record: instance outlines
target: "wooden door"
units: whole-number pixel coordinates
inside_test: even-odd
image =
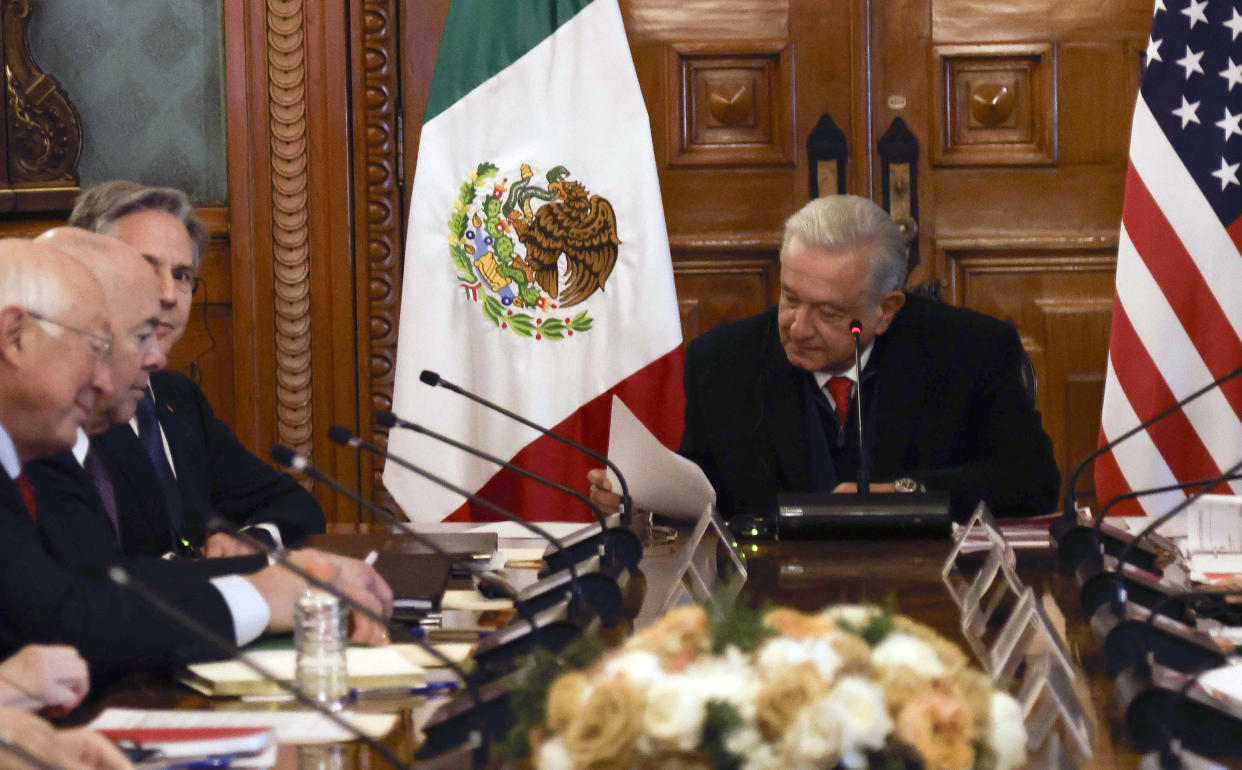
[[[784,219],[811,197],[812,177],[821,193],[833,192],[832,165],[808,154],[808,138],[828,115],[847,148],[840,178],[846,191],[886,202],[886,186],[902,164],[876,148],[900,118],[918,152],[905,174],[917,202],[917,264],[909,279],[946,299],[1015,323],[1040,379],[1038,402],[1064,472],[1096,443],[1129,125],[1149,20],[1150,0],[794,0],[620,0],[621,8],[651,123],[686,340],[776,302],[779,242]],[[422,114],[448,0],[431,0],[402,9],[401,90],[405,121],[402,157],[407,179],[413,176]]]

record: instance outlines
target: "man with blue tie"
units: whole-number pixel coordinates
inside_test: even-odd
[[[270,545],[294,546],[307,535],[325,531],[325,520],[317,501],[287,474],[280,473],[245,449],[224,423],[216,418],[203,392],[188,378],[174,372],[156,372],[130,426],[116,425],[94,441],[112,472],[122,511],[133,510],[140,519],[123,546],[130,555],[158,554],[187,547],[200,548],[206,557],[240,556],[254,552],[249,545],[222,532],[207,532],[207,524],[212,516],[224,517]],[[160,308],[156,335],[165,356],[186,330],[202,251],[208,235],[183,192],[169,188],[151,188],[126,180],[99,184],[80,195],[69,224],[114,237],[138,250],[158,275]]]

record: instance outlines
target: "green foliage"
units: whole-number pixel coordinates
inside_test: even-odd
[[[511,256],[514,250],[514,245],[512,240],[507,235],[500,233],[494,233],[494,239],[493,250],[496,255],[498,263],[509,264],[511,261]],[[523,273],[523,283],[525,280]],[[489,224],[489,230],[492,225]]]
[[[482,180],[490,178],[497,172],[498,168],[497,166],[489,162],[481,162],[476,169],[476,176],[478,180]]]
[[[557,340],[564,339],[566,326],[560,319],[552,318],[548,318],[540,327],[540,333],[545,337],[549,339]]]
[[[450,232],[454,240],[459,240],[464,235],[467,221],[467,209],[464,207],[453,213],[450,217],[449,222]]]
[[[867,623],[860,627],[841,620],[836,623],[841,630],[860,636],[870,647],[875,647],[894,630],[893,618],[897,611],[895,597],[890,595],[886,601],[885,605],[879,612],[871,614]]]
[[[489,294],[484,296],[482,300],[482,310],[485,317],[495,325],[499,326],[504,315],[504,309],[500,302],[493,296]]]
[[[726,740],[729,733],[743,723],[743,719],[733,705],[723,701],[709,700],[706,705],[706,711],[702,734],[702,748],[712,767],[718,770],[736,770],[742,766],[743,758],[729,751],[726,746]]]
[[[458,272],[459,279],[467,283],[473,283],[476,279],[473,269],[473,264],[469,254],[460,245],[454,245],[450,247],[450,252],[454,265]]]
[[[535,330],[535,326],[533,317],[527,314],[516,314],[507,318],[510,328],[516,333],[524,337],[529,337],[533,336]]]
[[[566,646],[557,657],[544,648],[536,648],[532,654],[526,657],[520,668],[527,672],[518,686],[510,693],[509,712],[515,719],[499,749],[500,757],[513,761],[529,756],[531,749],[529,738],[531,729],[543,723],[546,713],[546,694],[552,683],[560,676],[568,671],[584,669],[595,663],[603,654],[605,649],[599,639],[593,636],[584,636]]]
[[[572,330],[580,332],[589,330],[593,323],[593,319],[588,316],[585,310],[574,316],[569,325]]]
[[[524,304],[528,307],[535,307],[540,296],[540,292],[537,286],[532,283],[524,283],[519,290],[519,294]]]
[[[733,646],[744,652],[751,652],[767,637],[774,635],[774,631],[763,626],[762,620],[765,609],[751,607],[740,602],[734,597],[723,595],[715,596],[707,603],[706,608],[711,620],[711,649],[714,654],[721,654],[728,646]]]

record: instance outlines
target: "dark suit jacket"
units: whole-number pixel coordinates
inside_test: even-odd
[[[872,427],[872,481],[879,483],[910,475],[934,490],[949,490],[953,515],[963,521],[982,498],[998,516],[1029,516],[1052,511],[1061,484],[1050,442],[1024,390],[1020,376],[1021,348],[1016,332],[1007,324],[980,314],[910,295],[885,334],[877,338],[864,378],[873,379],[874,395],[864,407]],[[776,308],[709,332],[688,345],[685,372],[686,411],[681,453],[701,466],[716,490],[722,515],[769,515],[775,511],[777,491],[816,491],[808,458],[806,431],[810,374],[791,366],[778,339]]]
[[[163,560],[156,556],[130,557],[123,548],[92,479],[69,450],[26,464],[25,471],[35,489],[37,509],[55,513],[39,517],[39,532],[44,547],[51,556],[64,565],[101,574],[112,564],[121,564],[132,570],[151,568],[164,575],[173,574],[180,579],[197,580],[223,575],[249,573],[267,567],[267,558],[261,555],[196,561],[184,559]],[[132,526],[134,516],[119,515],[122,538],[147,534],[142,527]]]
[[[150,377],[158,417],[168,442],[182,498],[185,520],[179,534],[199,546],[204,540],[206,518],[213,512],[242,527],[264,522],[278,525],[285,545],[295,545],[308,535],[325,531],[325,518],[316,500],[289,475],[279,472],[246,450],[222,421],[216,419],[202,391],[190,379],[173,372],[157,372]],[[154,469],[130,425],[116,425],[92,440],[111,475],[122,519],[122,545],[130,555],[159,555],[172,547],[172,531]]]
[[[28,513],[17,486],[5,473],[0,472],[0,563],[0,658],[29,643],[54,643],[74,645],[89,664],[93,684],[105,682],[135,670],[165,669],[189,662],[221,657],[215,650],[169,622],[134,592],[114,585],[98,572],[75,568],[62,563],[44,549],[37,526]],[[222,596],[205,578],[190,578],[178,567],[168,568],[154,560],[130,570],[134,576],[226,638],[234,638],[232,620]],[[56,517],[56,510],[45,510],[38,502],[40,517]]]

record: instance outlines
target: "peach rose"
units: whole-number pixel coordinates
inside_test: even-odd
[[[935,691],[929,691],[913,697],[899,712],[896,722],[896,736],[919,751],[928,770],[964,770],[971,767],[974,761],[973,741],[976,735],[972,717],[964,701]]]
[[[888,709],[893,714],[899,713],[908,703],[916,697],[932,691],[933,687],[932,680],[922,676],[912,668],[904,665],[879,668],[877,680],[883,691]]]
[[[812,615],[788,608],[776,608],[766,613],[761,621],[764,627],[771,629],[784,636],[796,638],[818,637],[825,636],[834,630],[835,624],[827,618],[817,615]]]
[[[829,637],[829,643],[841,659],[841,663],[837,673],[839,677],[854,675],[875,678],[875,668],[871,661],[871,649],[860,637],[850,633],[836,632]]]
[[[634,743],[640,732],[643,708],[643,699],[640,693],[623,678],[598,683],[572,717],[560,737],[576,767],[602,768],[607,767],[624,767],[634,753]]]
[[[650,651],[660,658],[666,670],[675,672],[682,670],[698,656],[706,646],[710,632],[710,621],[705,610],[696,604],[675,608],[643,631],[637,633],[625,647],[629,649]]]
[[[587,688],[588,680],[586,675],[578,671],[573,671],[564,674],[554,681],[546,694],[545,724],[554,733],[559,733],[566,728],[569,723],[580,710],[582,705],[582,697]]]
[[[767,740],[774,741],[782,737],[800,711],[813,701],[826,693],[829,687],[812,663],[803,663],[780,670],[763,685],[756,697],[756,714],[761,732]]]

